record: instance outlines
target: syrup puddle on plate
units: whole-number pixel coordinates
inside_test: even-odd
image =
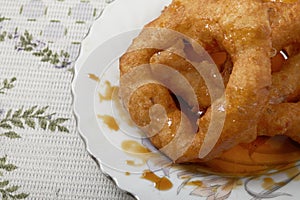
[[[274,185],[280,186],[284,186],[286,184],[283,182],[275,182],[273,178],[269,177],[267,177],[263,179],[262,187],[267,190],[268,190],[274,187]]]
[[[150,153],[151,151],[136,141],[132,140],[126,140],[122,142],[121,146],[123,150],[129,153],[138,154]]]
[[[114,94],[117,92],[118,92],[119,87],[117,86],[112,86],[110,82],[109,81],[105,81],[105,90],[104,94],[98,92],[99,100],[100,104],[103,101],[107,101],[116,100],[113,98],[116,98]],[[102,115],[98,114],[97,117],[103,121],[103,123],[107,125],[110,130],[116,131],[120,130],[119,124],[118,124],[116,119],[112,116],[108,115]],[[90,79],[99,83],[100,82],[100,78],[97,75],[90,73],[88,75]]]
[[[107,115],[102,115],[98,114],[97,117],[97,118],[102,119],[103,123],[107,125],[110,129],[114,131],[118,131],[120,129],[118,124],[115,118],[111,116]]]
[[[201,181],[189,181],[189,183],[188,181],[186,185],[189,186],[194,186],[199,187],[203,186],[203,182]]]
[[[125,172],[126,177],[127,176],[130,176],[132,174],[129,172]]]
[[[154,173],[150,171],[146,170],[145,170],[141,177],[143,179],[145,179],[150,181],[155,184],[155,188],[161,191],[163,191],[171,189],[173,186],[172,182],[166,177],[165,176],[161,177],[158,176]]]
[[[113,99],[113,95],[116,89],[117,90],[120,88],[117,86],[112,86],[110,82],[109,81],[105,81],[105,89],[106,87],[104,94],[98,93],[99,98],[100,102],[104,101],[104,100],[108,101]]]
[[[91,73],[89,73],[88,76],[91,80],[98,82],[100,82],[100,78],[96,75]]]

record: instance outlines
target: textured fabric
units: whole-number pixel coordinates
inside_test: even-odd
[[[81,42],[88,33],[92,24],[100,15],[108,2],[101,0],[53,0],[49,1],[29,0],[10,1],[0,0],[0,134],[0,199],[17,197],[23,199],[133,199],[121,191],[107,178],[101,173],[99,168],[91,157],[86,153],[84,144],[77,131],[75,118],[73,114],[72,102],[71,85],[74,74],[73,69],[80,51]]]

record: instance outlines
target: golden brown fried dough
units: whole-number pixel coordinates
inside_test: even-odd
[[[295,141],[299,143],[300,143],[300,107],[300,102],[296,103],[284,103],[272,105],[269,105],[266,110],[263,114],[260,121],[258,125],[258,135],[272,136],[279,135],[284,135],[289,137]]]
[[[293,56],[286,61],[283,65],[281,70],[272,74],[272,85],[270,88],[270,98],[269,103],[272,104],[276,104],[284,102],[294,102],[298,100],[299,100],[300,94],[300,54],[295,55],[297,56]]]
[[[213,158],[230,148],[241,142],[250,142],[256,138],[256,128],[259,119],[268,102],[268,88],[271,84],[271,74],[270,53],[272,49],[271,28],[269,21],[269,8],[259,0],[243,1],[232,1],[228,0],[214,1],[174,0],[163,12],[161,16],[145,27],[166,28],[181,32],[200,44],[210,53],[225,50],[230,56],[234,65],[225,90],[226,105],[220,105],[226,112],[225,122],[220,137],[213,149],[207,148],[201,151],[204,145],[207,131],[209,127],[212,111],[211,106],[207,111],[198,121],[198,131],[193,137],[182,155],[170,156],[181,149],[179,141],[174,142],[174,146],[168,151],[163,151],[176,162],[187,162],[197,159],[201,161]],[[148,115],[150,107],[159,104],[163,105],[171,124],[166,123],[163,129],[150,139],[156,147],[161,148],[175,140],[178,128],[177,119],[187,118],[185,113],[181,113],[179,108],[174,109],[174,101],[169,91],[159,84],[148,84],[139,88],[131,97],[128,109],[135,122],[139,125],[146,125],[150,118]],[[166,49],[176,43],[171,36],[165,37],[154,35],[150,36],[143,32],[136,38],[126,54],[120,60],[121,77],[141,63],[149,63],[155,60],[154,54],[160,51],[160,48],[148,53],[143,49],[132,51],[134,46],[144,46],[150,41],[149,47],[153,47],[157,43],[164,42]],[[193,127],[193,123],[182,119],[185,127]],[[127,86],[121,81],[121,86]],[[180,74],[185,72],[179,69]],[[194,134],[179,132],[183,134]]]
[[[272,29],[272,42],[273,47],[279,51],[285,47],[292,44],[300,43],[300,17],[299,12],[300,14],[300,1],[296,1],[295,3],[267,3],[269,7],[270,22]]]

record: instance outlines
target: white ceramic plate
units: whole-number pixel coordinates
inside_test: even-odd
[[[88,152],[95,158],[100,165],[103,172],[111,177],[120,188],[130,193],[138,199],[146,200],[155,199],[239,199],[261,199],[265,198],[280,199],[297,199],[299,183],[299,170],[297,166],[285,172],[255,177],[250,177],[242,179],[223,177],[199,172],[195,173],[179,166],[170,165],[169,160],[155,150],[142,135],[138,129],[134,127],[118,102],[117,94],[119,81],[118,58],[125,52],[131,41],[139,32],[142,26],[159,15],[164,6],[169,4],[171,0],[117,0],[106,8],[101,17],[95,22],[88,36],[83,42],[81,53],[76,66],[76,75],[73,86],[75,113],[78,119],[78,125],[79,131],[86,143]],[[147,152],[145,146],[154,152]]]

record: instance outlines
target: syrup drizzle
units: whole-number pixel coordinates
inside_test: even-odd
[[[147,170],[142,174],[141,178],[148,180],[154,183],[156,189],[163,191],[171,189],[173,186],[172,182],[166,177],[160,177],[153,173],[153,172]]]
[[[98,118],[103,120],[104,123],[112,130],[117,131],[119,130],[119,126],[114,117],[107,115],[97,115]]]

